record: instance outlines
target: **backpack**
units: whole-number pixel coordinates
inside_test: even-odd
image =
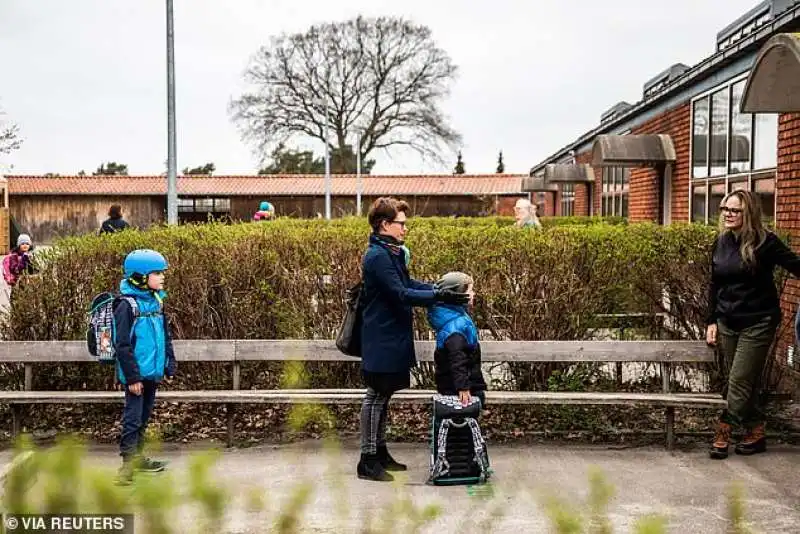
[[[437,393],[433,397],[433,401],[430,455],[430,469],[427,484],[441,486],[483,484],[487,483],[493,473],[490,465],[486,443],[477,420],[480,416],[481,402],[478,397],[473,397],[471,402],[467,407],[462,406],[458,396],[442,395]]]
[[[89,310],[89,323],[86,336],[89,353],[100,363],[113,363],[116,358],[114,347],[115,326],[113,308],[118,299],[124,299],[130,304],[133,311],[134,321],[139,315],[139,309],[135,298],[110,292],[103,292],[94,297]]]

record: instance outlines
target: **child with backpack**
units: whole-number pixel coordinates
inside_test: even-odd
[[[35,271],[33,264],[32,257],[33,244],[29,234],[20,234],[17,240],[17,244],[3,260],[3,273],[5,281],[9,287],[14,287],[22,274],[33,274]]]
[[[459,272],[448,272],[437,281],[435,287],[439,290],[445,290],[468,295],[468,303],[464,305],[437,303],[428,308],[427,318],[436,335],[435,362],[435,378],[437,393],[433,398],[431,460],[428,482],[435,485],[474,484],[485,483],[491,475],[487,448],[478,421],[486,402],[485,392],[488,388],[481,369],[481,351],[477,329],[468,311],[468,307],[474,304],[474,283],[469,275]]]
[[[120,440],[120,453],[123,459],[118,482],[126,485],[132,481],[134,471],[156,472],[165,470],[166,463],[142,457],[145,430],[151,416],[158,386],[165,376],[170,379],[175,375],[176,363],[168,321],[163,310],[163,301],[166,296],[164,289],[164,272],[169,267],[166,260],[159,252],[144,249],[131,252],[124,260],[124,278],[120,284],[120,298],[115,299],[113,304],[114,334],[113,345],[116,362],[117,377],[125,389],[125,405],[122,418],[122,430]]]
[[[435,365],[435,376],[437,392],[442,395],[457,395],[463,405],[469,404],[473,395],[481,399],[481,405],[485,407],[485,393],[487,386],[481,371],[481,352],[477,329],[468,311],[466,306],[437,303],[429,307],[427,314],[428,320],[436,335],[436,347],[434,355]],[[446,289],[459,293],[465,293],[469,295],[468,307],[474,304],[474,282],[469,275],[459,272],[449,272],[440,278],[435,285],[440,289]]]

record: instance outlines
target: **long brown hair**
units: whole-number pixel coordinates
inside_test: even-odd
[[[726,228],[724,224],[724,213],[720,210],[719,224],[720,236],[730,232],[735,232],[740,239],[740,254],[745,265],[751,268],[755,266],[755,251],[764,241],[766,237],[766,231],[763,226],[760,203],[753,193],[743,190],[735,190],[726,195],[720,204],[722,208],[730,197],[738,197],[742,207],[742,226],[736,231]]]

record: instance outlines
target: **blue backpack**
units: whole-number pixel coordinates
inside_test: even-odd
[[[114,349],[115,324],[113,308],[118,299],[124,299],[130,304],[133,311],[134,321],[139,315],[139,309],[135,298],[110,292],[104,292],[94,297],[89,310],[89,323],[86,334],[88,351],[99,363],[109,364],[115,362],[116,356]]]

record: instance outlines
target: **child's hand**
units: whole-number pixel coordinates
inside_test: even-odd
[[[459,391],[459,398],[463,406],[467,406],[470,403],[471,399],[471,395],[469,390],[462,390],[464,391]]]
[[[135,382],[137,383],[129,384],[128,388],[130,392],[137,396],[142,394],[143,386],[142,382]]]

